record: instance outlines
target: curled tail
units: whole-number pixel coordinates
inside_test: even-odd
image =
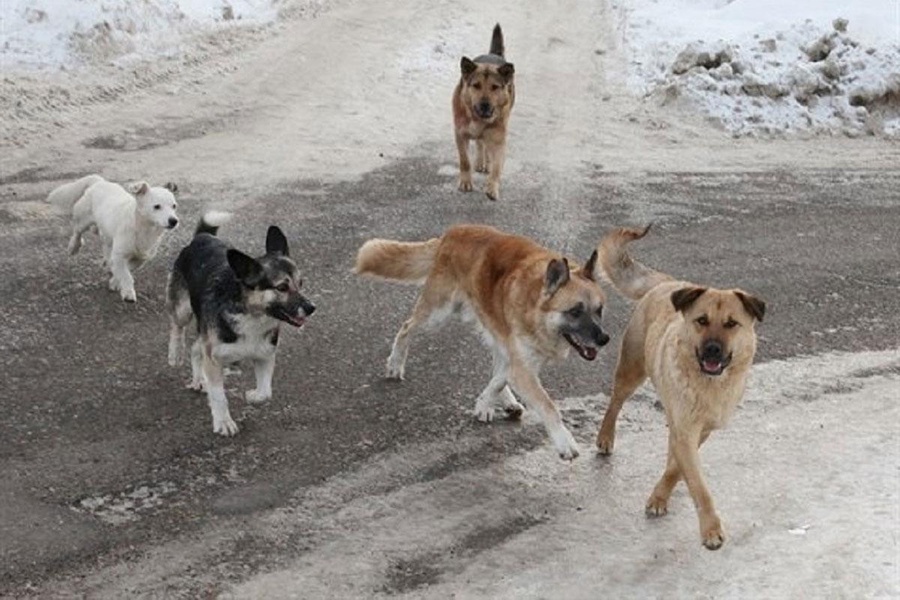
[[[630,242],[644,237],[650,229],[649,225],[643,229],[621,228],[616,230],[604,237],[599,246],[599,259],[604,275],[623,295],[636,300],[642,297],[653,288],[663,282],[673,280],[671,276],[652,269],[635,260],[627,253],[626,246]]]
[[[499,23],[494,26],[489,52],[502,58],[505,52],[503,35]]]
[[[424,242],[403,242],[380,239],[373,239],[365,242],[358,252],[354,272],[360,275],[368,275],[397,281],[420,282],[430,273],[441,238],[434,238]]]
[[[213,210],[204,213],[195,231],[195,236],[204,233],[215,236],[217,234],[219,227],[231,220],[233,214],[226,212]]]
[[[96,174],[92,174],[72,182],[66,183],[52,190],[45,201],[61,209],[67,213],[71,213],[74,205],[84,194],[87,189],[98,182],[103,181],[102,177]]]

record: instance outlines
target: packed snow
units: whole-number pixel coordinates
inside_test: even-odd
[[[735,135],[791,134],[808,132],[900,136],[900,3],[896,0],[794,0],[618,0],[617,5],[624,22],[624,38],[630,62],[629,89],[640,95],[648,96],[662,104],[680,104],[699,108]]]

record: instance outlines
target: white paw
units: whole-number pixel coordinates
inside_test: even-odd
[[[110,291],[119,291],[120,287],[119,283],[117,279],[113,277],[113,278],[110,279],[108,283],[108,287]]]
[[[185,388],[197,392],[205,392],[205,383],[201,380],[193,380],[185,385]]]
[[[399,362],[392,354],[387,361],[386,372],[385,377],[388,379],[403,380],[404,378],[405,365]]]
[[[267,401],[271,399],[271,392],[261,392],[255,389],[246,391],[245,398],[247,402],[255,403],[259,403]]]
[[[136,294],[134,288],[129,290],[121,290],[120,294],[123,300],[127,302],[136,302]]]
[[[168,362],[169,366],[174,367],[178,366],[182,364],[184,359],[183,353],[179,350],[174,350],[170,349],[168,356]]]
[[[501,406],[506,413],[508,418],[515,419],[519,418],[524,413],[525,407],[519,402],[517,400],[509,388],[510,387],[505,387],[500,395],[500,400]]]
[[[494,404],[493,399],[482,396],[478,397],[473,413],[474,417],[479,421],[485,423],[492,422],[494,415]]]
[[[572,434],[562,425],[559,430],[552,435],[553,443],[560,457],[564,460],[572,460],[579,456],[579,451],[578,446]]]
[[[238,427],[227,412],[224,415],[220,416],[213,415],[213,432],[225,436],[234,436],[238,431]]]

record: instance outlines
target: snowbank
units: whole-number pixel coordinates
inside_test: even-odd
[[[276,0],[3,0],[0,4],[0,63],[5,70],[67,67],[98,62],[120,61],[172,54],[182,49],[183,40],[186,35],[207,29],[238,24],[265,24],[277,18]]]
[[[900,136],[900,4],[892,0],[858,0],[853,2],[830,0],[798,0],[791,2],[768,0],[632,0],[618,7],[625,12],[627,45],[631,63],[629,86],[636,92],[654,97],[664,104],[674,102],[697,106],[736,135],[748,135],[814,132]]]

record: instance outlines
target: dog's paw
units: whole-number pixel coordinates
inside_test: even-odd
[[[271,399],[271,393],[266,393],[253,389],[245,392],[245,398],[247,402],[254,403],[260,403],[265,402]]]
[[[459,191],[465,192],[469,192],[473,190],[473,185],[471,175],[466,176],[460,176],[458,187]]]
[[[133,289],[131,290],[122,290],[120,293],[122,299],[126,302],[132,303],[136,302],[136,293]]]
[[[404,379],[405,369],[405,365],[392,355],[387,360],[385,374],[385,379],[401,381]]]
[[[488,173],[489,169],[487,164],[485,161],[484,163],[478,164],[476,162],[475,170],[476,172],[483,173]]]
[[[655,495],[653,495],[647,502],[645,509],[645,513],[647,517],[654,518],[665,516],[668,512],[667,508],[668,500],[667,498],[661,498]]]
[[[499,200],[500,196],[499,188],[499,184],[495,183],[489,183],[486,185],[485,192],[487,198],[494,201]]]
[[[724,544],[725,536],[718,517],[710,520],[709,524],[702,528],[701,534],[703,546],[709,550],[718,550]]]
[[[214,416],[213,421],[213,432],[228,437],[235,435],[238,431],[238,426],[232,419],[228,413],[222,416]]]
[[[578,457],[580,453],[576,442],[573,435],[565,427],[561,427],[561,430],[553,435],[553,439],[554,445],[561,459],[570,461]]]
[[[475,407],[472,412],[473,416],[480,422],[485,423],[489,423],[493,421],[494,413],[494,403],[492,398],[487,398],[482,395],[476,401]]]
[[[509,388],[505,387],[500,395],[501,406],[505,413],[508,420],[519,420],[523,414],[525,409],[523,405],[517,401],[515,397]]]
[[[118,291],[120,290],[120,286],[118,280],[114,277],[113,277],[109,280],[108,285],[108,287],[110,291]]]
[[[199,393],[205,392],[205,383],[201,380],[193,380],[185,384],[185,388],[197,392],[201,392]]]
[[[601,455],[607,456],[612,454],[614,446],[615,435],[601,430],[598,434],[596,441],[598,452]]]

